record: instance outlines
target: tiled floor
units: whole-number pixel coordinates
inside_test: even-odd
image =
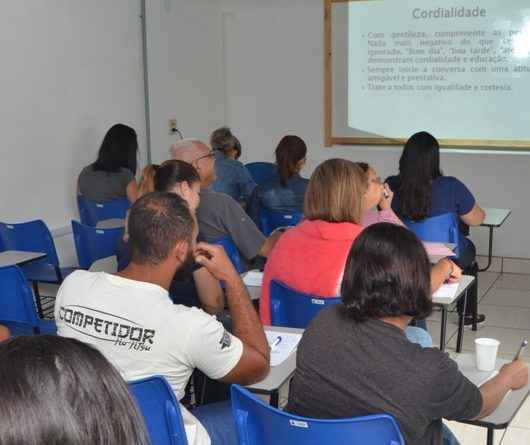
[[[479,337],[491,337],[499,339],[501,343],[499,355],[510,360],[519,346],[523,338],[530,339],[530,275],[506,274],[501,275],[493,272],[484,272],[479,275],[479,295],[480,299],[479,312],[487,315],[486,323],[480,327],[476,333],[466,329],[464,336],[463,352],[472,352],[474,347],[474,338]],[[495,432],[495,445],[530,445],[530,397],[525,403],[515,419],[507,430],[499,430]],[[446,422],[458,438],[462,445],[482,445],[486,443],[486,429],[453,422]],[[456,316],[448,323],[447,344],[447,351],[451,354],[455,354],[456,336]],[[428,320],[429,329],[435,343],[439,343],[440,321],[440,313],[434,313]],[[530,363],[530,350],[526,349],[524,356]]]

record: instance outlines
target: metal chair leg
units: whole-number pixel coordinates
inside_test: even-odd
[[[43,319],[43,312],[42,308],[41,299],[37,282],[32,282],[33,289],[34,293],[35,301],[39,318]]]

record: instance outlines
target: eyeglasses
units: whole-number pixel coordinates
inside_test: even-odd
[[[195,159],[193,162],[197,162],[203,159],[208,158],[212,158],[216,155],[215,154],[213,150],[207,154]]]

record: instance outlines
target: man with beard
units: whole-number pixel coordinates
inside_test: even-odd
[[[162,375],[167,379],[179,400],[183,397],[186,384],[194,369],[198,368],[209,377],[227,383],[251,384],[262,379],[269,370],[269,350],[263,329],[244,285],[222,248],[204,243],[196,244],[197,227],[185,201],[173,193],[155,192],[138,199],[131,209],[128,222],[131,263],[116,275],[99,272],[76,271],[63,282],[56,299],[55,314],[59,335],[76,338],[97,347],[118,369],[127,381],[153,375]],[[232,334],[226,331],[216,318],[198,309],[173,304],[169,297],[168,290],[176,271],[187,262],[190,254],[215,277],[224,282],[228,306],[232,317]],[[189,444],[196,444],[225,443],[235,440],[235,430],[229,402],[224,402],[209,419],[206,411],[194,410],[195,416],[181,406],[184,423]]]

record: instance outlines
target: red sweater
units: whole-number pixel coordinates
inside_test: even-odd
[[[260,304],[260,317],[263,325],[271,324],[269,289],[271,279],[275,279],[300,292],[319,296],[325,298],[333,298],[339,295],[345,264],[353,241],[364,228],[360,225],[349,223],[331,223],[320,220],[309,221],[305,220],[297,226],[288,230],[279,240],[269,256],[265,267]]]

